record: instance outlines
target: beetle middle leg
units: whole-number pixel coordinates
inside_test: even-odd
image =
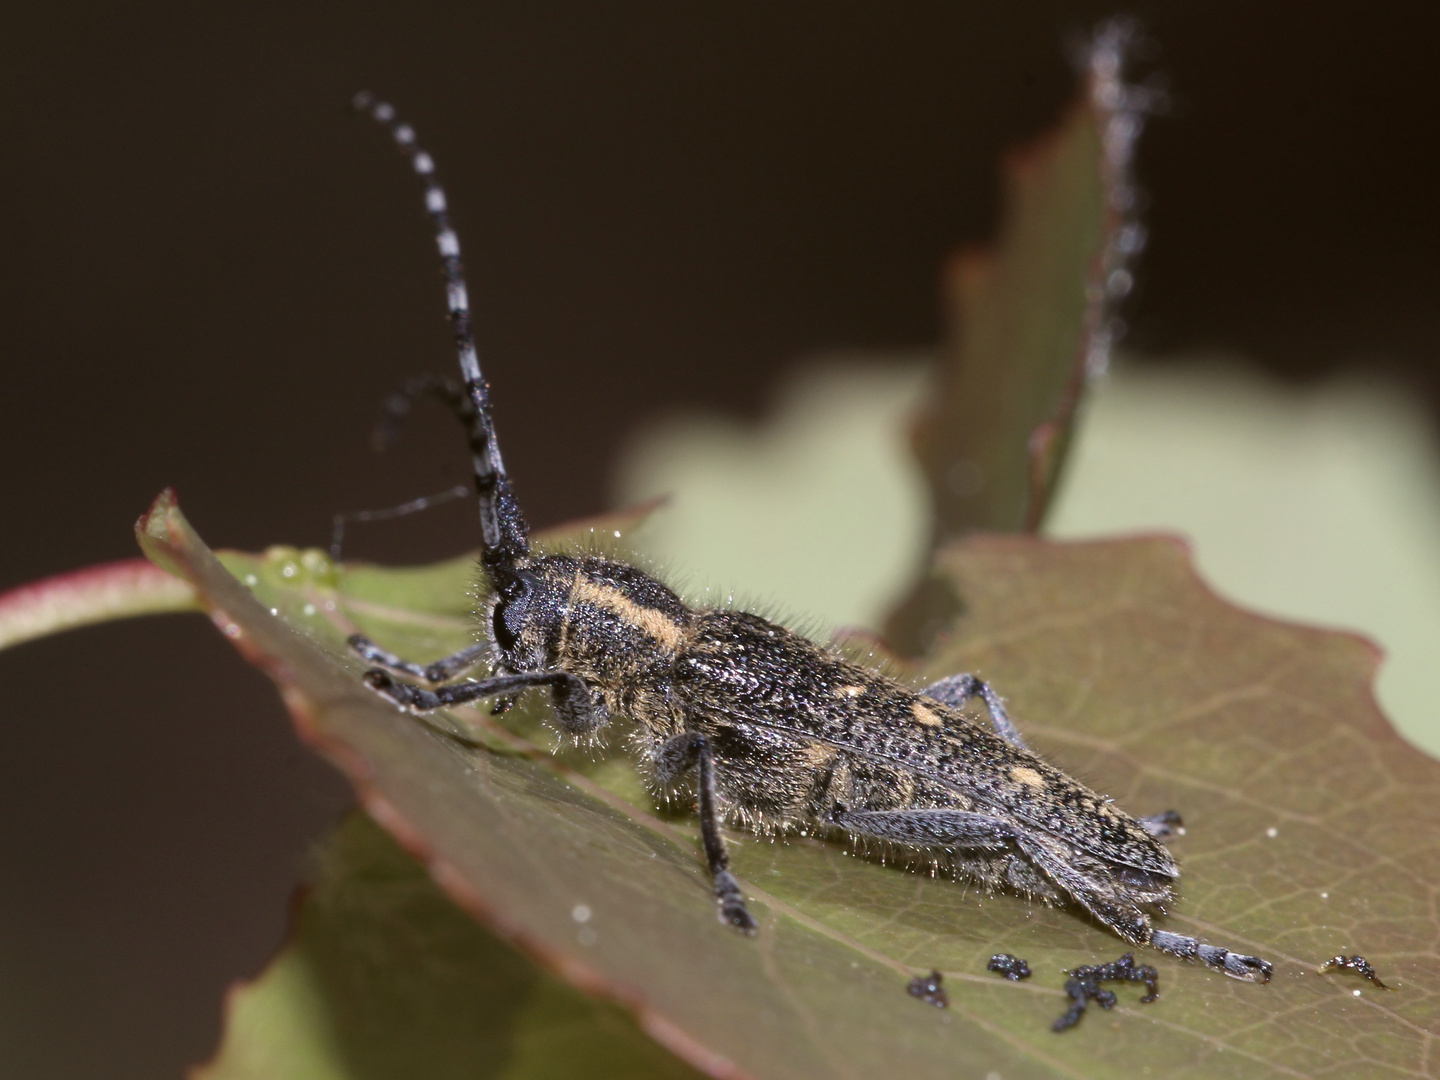
[[[668,740],[657,751],[654,758],[655,780],[663,786],[669,786],[692,769],[698,769],[698,798],[702,840],[713,883],[721,921],[752,936],[759,926],[747,909],[739,883],[729,868],[728,855],[721,832],[713,756],[705,736],[695,732],[685,732]]]
[[[1030,749],[1009,717],[1003,702],[988,684],[973,674],[964,673],[946,677],[922,689],[920,694],[955,708],[962,708],[977,696],[985,702],[994,732],[1013,745],[1023,749]],[[1162,813],[1140,818],[1139,822],[1151,835],[1162,840],[1170,839],[1183,824],[1180,815],[1173,809]]]
[[[830,814],[830,820],[839,827],[852,832],[899,843],[929,847],[948,847],[981,850],[1001,850],[1007,847],[1014,834],[1010,825],[1002,819],[979,813],[945,808],[872,811],[851,811],[838,804]]]

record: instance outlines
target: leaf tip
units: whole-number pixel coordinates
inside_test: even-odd
[[[137,534],[144,534],[161,541],[168,540],[170,517],[179,510],[179,499],[177,490],[172,486],[167,486],[154,499],[148,508],[136,521],[135,528]]]

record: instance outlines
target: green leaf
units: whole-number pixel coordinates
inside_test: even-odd
[[[715,1075],[774,1077],[999,1075],[1007,1077],[1101,1076],[1145,1062],[1160,1076],[1187,1072],[1258,1076],[1313,1072],[1335,1060],[1371,1072],[1424,1073],[1440,983],[1432,893],[1440,868],[1440,766],[1402,744],[1374,707],[1368,688],[1376,654],[1358,638],[1282,625],[1237,611],[1203,589],[1174,542],[1150,540],[1061,545],[1032,540],[972,540],[947,550],[939,569],[970,601],[961,629],[926,666],[931,675],[978,667],[1004,689],[1022,726],[1044,752],[1139,814],[1179,808],[1191,829],[1175,846],[1185,875],[1169,928],[1271,958],[1278,969],[1269,986],[1246,985],[1155,954],[1163,996],[1144,1007],[1122,989],[1120,1006],[1056,1037],[1048,1024],[1063,1008],[1060,969],[1116,956],[1123,943],[1081,916],[852,857],[840,844],[733,836],[734,863],[762,926],[755,941],[719,925],[690,817],[656,812],[620,754],[599,762],[572,747],[550,756],[541,701],[504,728],[482,713],[457,710],[441,731],[397,712],[363,689],[339,642],[352,626],[394,626],[402,639],[383,642],[429,659],[470,639],[454,593],[428,586],[426,571],[366,571],[367,598],[352,610],[347,571],[298,552],[247,561],[259,602],[210,555],[167,498],[147,516],[141,543],[192,581],[224,632],[276,678],[304,736],[352,777],[369,812],[417,856],[458,903],[572,985],[630,1008],[642,1028],[691,1064]],[[1317,975],[1317,964],[1338,952],[1364,952],[1396,991],[1382,991],[1349,975]],[[945,973],[952,1006],[939,1012],[906,995],[907,977],[934,966]],[[1024,955],[1037,975],[1016,985],[984,972],[993,951]],[[405,606],[400,581],[443,606]],[[432,580],[453,582],[456,564],[441,564]]]
[[[198,610],[199,605],[192,587],[144,559],[131,559],[58,575],[13,589],[0,596],[0,649],[34,639],[91,624],[142,615]]]
[[[1129,1061],[1144,1060],[1160,1076],[1192,1069],[1229,1075],[1315,1075],[1339,1067],[1353,1075],[1428,1075],[1431,1041],[1440,1028],[1440,923],[1433,901],[1440,874],[1440,764],[1406,743],[1380,712],[1370,690],[1381,654],[1362,637],[1284,623],[1240,610],[1213,594],[1192,569],[1188,548],[1172,538],[1149,538],[1057,544],[1017,537],[980,537],[941,553],[940,568],[967,599],[967,615],[928,665],[932,671],[974,666],[1007,690],[1026,733],[1039,750],[1140,813],[1174,807],[1184,813],[1188,834],[1171,844],[1184,872],[1168,926],[1274,960],[1277,977],[1265,988],[1217,980],[1199,968],[1160,963],[1165,991],[1148,1028],[1130,1027],[1105,1056],[1118,1064],[1129,1040]],[[1393,992],[1354,977],[1318,976],[1317,964],[1340,952],[1367,955]]]
[[[929,496],[904,430],[928,381],[928,358],[917,355],[864,356],[842,352],[805,361],[771,388],[769,408],[759,424],[712,411],[689,411],[657,418],[631,436],[614,473],[617,506],[664,494],[667,506],[636,534],[635,545],[648,562],[684,570],[672,583],[693,603],[783,604],[783,609],[821,626],[877,626],[932,556]]]
[[[1436,757],[1440,752],[1440,578],[1440,463],[1432,414],[1410,391],[1371,372],[1343,375],[1301,387],[1241,366],[1234,357],[1192,355],[1155,364],[1119,364],[1090,397],[1067,476],[1045,530],[1053,538],[1087,538],[1118,533],[1177,531],[1191,538],[1199,572],[1223,595],[1277,618],[1360,630],[1379,644],[1386,654],[1374,687],[1381,708],[1406,739]]]
[[[598,1079],[692,1080],[699,1075],[645,1036],[621,1008],[589,997],[542,969],[455,907],[418,864],[366,816],[353,814],[324,846],[315,877],[300,903],[288,944],[257,980],[231,993],[224,1039],[214,1061],[194,1072],[194,1080],[375,1080],[412,1077],[442,1080],[482,1076],[503,1080],[582,1075]]]

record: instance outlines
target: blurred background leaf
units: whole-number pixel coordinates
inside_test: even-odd
[[[585,995],[544,970],[453,905],[418,863],[367,817],[355,812],[320,849],[312,880],[296,907],[291,935],[281,953],[257,979],[229,994],[225,1037],[213,1062],[192,1072],[193,1080],[387,1080],[393,1078],[529,1080],[583,1076],[606,1080],[684,1080],[700,1076],[642,1033],[621,1008]]]
[[[1348,377],[1300,389],[1256,373],[1226,356],[1194,355],[1157,366],[1123,361],[1093,384],[1073,453],[1045,532],[1057,538],[1084,538],[1138,531],[1172,531],[1191,538],[1199,572],[1229,600],[1276,617],[1364,632],[1386,651],[1375,685],[1380,702],[1406,740],[1440,756],[1440,666],[1440,559],[1440,444],[1431,418],[1412,396],[1384,377]],[[624,500],[668,491],[671,503],[632,539],[657,564],[687,566],[690,580],[711,583],[696,599],[723,599],[732,591],[774,613],[813,612],[820,627],[880,628],[885,618],[884,590],[923,564],[930,513],[915,465],[905,457],[904,418],[924,386],[918,359],[910,372],[848,355],[811,361],[800,377],[806,399],[821,403],[866,399],[883,405],[870,414],[853,407],[826,407],[827,415],[797,416],[790,391],[761,428],[707,416],[690,439],[667,424],[638,435],[615,487]],[[806,516],[828,530],[824,544],[771,544],[772,521],[788,505],[804,506]],[[883,491],[889,522],[886,540],[868,520],[858,491]],[[837,476],[829,485],[792,472],[788,462],[834,460]]]
[[[990,249],[960,251],[945,268],[941,289],[947,329],[935,365],[934,387],[919,407],[913,433],[915,449],[927,478],[938,538],[956,537],[975,530],[1035,530],[1060,469],[1086,376],[1107,364],[1111,296],[1128,293],[1130,277],[1125,265],[1135,243],[1120,251],[1117,238],[1135,202],[1129,172],[1144,114],[1123,76],[1135,28],[1119,20],[1101,27],[1083,55],[1081,95],[1056,128],[1007,158],[1002,176],[1003,210],[998,236]]]

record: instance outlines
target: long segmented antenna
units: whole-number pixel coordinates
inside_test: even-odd
[[[471,316],[458,239],[449,222],[446,196],[436,177],[432,157],[418,146],[413,128],[397,119],[393,106],[362,90],[353,100],[354,108],[384,125],[425,185],[425,209],[435,228],[436,242],[446,277],[447,300],[466,397],[450,402],[468,428],[481,526],[483,564],[492,568],[508,566],[528,553],[528,526],[520,510],[502,460],[492,420],[488,386],[482,374],[472,332]]]

